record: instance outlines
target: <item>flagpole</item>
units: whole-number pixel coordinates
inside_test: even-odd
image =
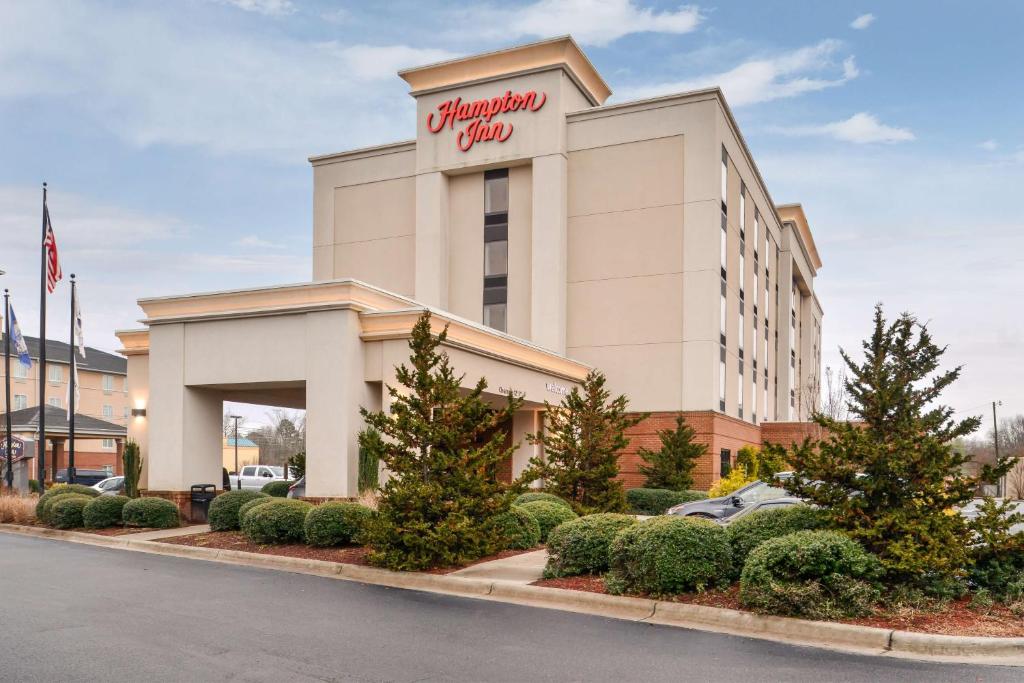
[[[46,444],[45,415],[46,399],[45,395],[46,381],[46,298],[47,256],[45,243],[47,238],[47,183],[43,182],[43,208],[41,252],[40,314],[39,326],[40,330],[39,349],[39,394],[38,427],[39,442],[37,458],[38,462],[38,477],[40,492],[45,492],[46,466]]]
[[[75,304],[76,292],[75,276],[73,272],[70,276],[71,294],[71,312],[69,354],[70,352],[69,405],[68,421],[69,425],[68,478],[68,483],[75,484],[75,412],[76,354],[75,350],[76,310]]]
[[[9,290],[5,288],[4,293],[4,317],[6,329],[4,341],[5,374],[6,440],[6,481],[8,492],[13,492],[13,462],[12,449],[13,451],[11,404],[11,375],[10,354],[11,332],[9,294]]]

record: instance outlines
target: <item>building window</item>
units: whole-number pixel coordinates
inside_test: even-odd
[[[752,373],[751,386],[752,391],[751,394],[752,422],[756,424],[757,420],[756,398],[757,392],[757,382],[756,373]]]
[[[743,358],[745,332],[744,319],[744,306],[741,300],[739,308],[739,324],[738,347],[740,358]]]
[[[110,405],[102,405],[102,417],[108,420],[113,418],[113,407]]]
[[[105,449],[114,449],[115,447],[114,439],[102,439],[102,447]]]
[[[15,360],[12,366],[12,377],[16,379],[24,379],[28,377],[28,367],[24,365],[19,361]]]
[[[739,257],[739,295],[741,300],[744,299],[745,262],[745,257],[744,253],[745,249],[745,244],[741,238]]]
[[[123,419],[128,420],[130,416],[130,410],[126,405],[123,410]]]
[[[721,203],[723,214],[726,210],[728,182],[728,155],[723,145],[722,152],[721,177]]]
[[[57,384],[61,383],[63,379],[62,368],[57,365],[47,365],[47,373],[48,381],[52,384]]]
[[[114,377],[110,375],[103,375],[102,380],[102,388],[105,393],[110,393],[113,391],[114,383]]]
[[[721,276],[723,280],[727,280],[727,246],[728,238],[727,219],[724,210],[721,216],[720,256]]]
[[[52,407],[59,408],[61,407],[61,399],[58,397],[52,397],[47,399],[47,404]]]
[[[19,410],[24,409],[28,407],[28,402],[27,395],[20,394],[16,394],[13,398],[13,406],[14,410]]]
[[[724,345],[720,349],[720,361],[719,376],[720,382],[719,386],[720,390],[720,412],[725,412],[726,408],[726,351]]]
[[[760,217],[759,212],[755,210],[754,222],[753,245],[753,252],[756,261],[759,251],[759,229]]]
[[[743,398],[744,388],[743,365],[742,358],[738,362],[738,415],[742,420],[744,412],[744,403]]]
[[[767,325],[770,314],[770,301],[769,290],[770,272],[766,267],[765,274],[764,289],[765,293],[764,298],[764,306],[765,324]]]
[[[763,396],[763,407],[764,419],[766,420],[770,419],[768,407],[768,396],[769,382],[766,369],[764,381]]]
[[[720,473],[723,478],[728,476],[731,470],[731,453],[729,449],[721,449],[720,454]]]
[[[727,336],[727,330],[726,326],[727,320],[727,291],[726,284],[723,280],[721,283],[720,306],[720,342],[723,346],[726,344]]]
[[[128,387],[127,376],[126,376],[122,378],[122,390],[123,394],[128,392]]]
[[[741,240],[745,240],[745,217],[746,213],[745,209],[746,199],[746,185],[741,183],[741,187],[739,209],[739,227]]]
[[[483,324],[503,332],[507,330],[508,246],[508,216],[509,194],[507,168],[484,172],[485,205],[484,226],[484,271]]]

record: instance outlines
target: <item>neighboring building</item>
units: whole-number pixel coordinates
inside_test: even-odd
[[[86,358],[77,358],[79,394],[75,414],[118,425],[124,433],[130,418],[127,387],[127,363],[124,357],[86,346]],[[13,355],[11,361],[11,402],[13,411],[37,407],[39,403],[39,338],[24,337],[33,363],[28,370]],[[70,346],[66,343],[47,339],[47,379],[45,386],[47,405],[63,412],[66,418],[70,372]],[[76,467],[94,469],[119,467],[117,438],[81,439],[76,437]],[[7,411],[5,391],[0,390],[0,413]],[[6,375],[4,363],[0,359],[0,388]],[[0,333],[0,350],[4,342]]]
[[[251,440],[240,436],[237,440],[237,460],[238,468],[247,465],[252,465],[259,464],[259,446]],[[230,473],[237,473],[236,464],[236,458],[235,437],[229,437],[225,436],[223,440],[222,462],[225,469]]]
[[[140,301],[150,328],[122,334],[131,372],[133,356],[145,381],[138,394],[152,393],[150,431],[156,431],[155,355],[160,352],[162,394],[173,398],[165,442],[189,450],[182,423],[202,395],[208,397],[211,425],[215,404],[241,392],[307,411],[307,462],[312,496],[354,495],[358,405],[387,407],[386,385],[403,350],[413,311],[428,306],[457,330],[452,347],[474,355],[455,365],[472,379],[485,374],[496,394],[514,390],[528,400],[511,431],[516,441],[540,424],[544,399],[554,402],[593,366],[607,373],[610,390],[628,394],[632,409],[653,415],[636,429],[622,468],[628,484],[638,485],[635,450],[656,441],[655,432],[683,412],[711,450],[697,472],[698,485],[709,485],[742,444],[762,442],[764,423],[801,423],[817,404],[822,310],[814,294],[814,279],[821,264],[805,214],[799,205],[776,206],[718,88],[604,106],[611,90],[571,38],[561,38],[400,72],[416,98],[417,135],[415,140],[313,157],[313,284]],[[359,376],[332,414],[345,433],[332,445],[317,436],[331,412],[316,416],[318,362]],[[323,328],[308,316],[333,308],[357,312],[334,336],[336,358],[284,369],[279,349],[305,349],[300,358],[321,352]],[[340,457],[345,466],[324,467],[335,479],[315,481],[320,459]],[[536,447],[522,446],[510,466],[518,472]],[[265,356],[256,356],[255,338],[275,343]],[[229,356],[210,358],[212,346],[233,348]],[[281,314],[307,315],[283,328]],[[516,378],[521,367],[541,374]],[[159,458],[180,459],[177,447]],[[260,362],[271,364],[273,371],[255,371]]]

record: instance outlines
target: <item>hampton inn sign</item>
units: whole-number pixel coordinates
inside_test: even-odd
[[[525,111],[536,112],[543,107],[547,99],[547,93],[531,91],[520,93],[507,90],[504,96],[465,102],[460,98],[447,100],[438,105],[437,119],[435,123],[435,112],[428,113],[426,121],[428,130],[433,134],[437,134],[446,127],[454,131],[456,122],[468,122],[459,131],[456,138],[456,144],[461,151],[465,152],[471,149],[476,142],[491,141],[505,142],[513,134],[513,126],[510,122],[492,121],[498,114],[516,111]]]

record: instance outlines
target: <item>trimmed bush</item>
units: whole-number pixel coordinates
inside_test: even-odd
[[[60,500],[68,496],[83,496],[89,498],[93,497],[71,491],[59,491],[42,503],[42,516],[37,518],[48,525],[51,521],[51,517],[53,506]]]
[[[111,496],[101,496],[91,499],[83,511],[83,520],[85,528],[104,528],[122,525],[123,521],[122,515],[124,505],[131,499],[126,496],[118,495]]]
[[[176,527],[180,525],[179,508],[172,502],[162,498],[148,497],[133,499],[125,504],[122,510],[122,517],[126,526],[163,529]]]
[[[213,531],[220,531],[235,530],[240,529],[239,510],[243,504],[255,499],[268,497],[266,493],[248,490],[235,490],[222,493],[213,499],[209,506],[208,515],[208,521]]]
[[[85,506],[92,498],[79,494],[73,493],[56,497],[49,511],[51,526],[60,529],[66,529],[79,528],[83,526],[83,518],[82,513]]]
[[[622,530],[639,522],[633,517],[628,515],[612,513],[599,513],[568,521],[560,525],[550,533],[547,543],[549,557],[544,572],[545,578],[552,578],[585,574],[596,574],[607,570],[609,562],[609,547],[613,539]]]
[[[544,501],[563,505],[571,509],[571,504],[564,499],[554,494],[536,491],[532,491],[521,494],[515,498],[512,504],[514,506],[521,506],[527,503],[538,501]]]
[[[880,595],[875,581],[882,575],[881,562],[851,539],[840,533],[829,531],[800,531],[765,541],[756,547],[747,558],[740,580],[740,600],[746,606],[771,614],[822,619],[867,615]]]
[[[540,526],[536,518],[528,511],[519,506],[514,505],[507,511],[496,515],[492,519],[496,534],[500,540],[502,549],[527,549],[532,548],[540,544],[541,534]]]
[[[305,517],[304,530],[306,542],[310,545],[324,547],[346,545],[356,542],[366,523],[373,516],[373,511],[369,508],[354,502],[331,501],[312,508]]]
[[[578,515],[565,505],[544,500],[537,500],[525,503],[519,506],[533,516],[539,525],[541,543],[546,542],[550,532],[560,524],[569,520],[578,518]]]
[[[609,573],[606,579],[607,588],[612,594],[631,593],[648,594],[654,596],[669,595],[726,585],[731,574],[731,550],[723,528],[707,520],[663,515],[626,528],[617,534],[609,547]]]
[[[737,572],[741,571],[744,563],[750,552],[764,541],[799,531],[820,529],[827,526],[827,518],[821,510],[807,505],[799,505],[785,508],[762,510],[741,518],[729,525],[725,530],[733,552],[733,561]]]
[[[271,502],[274,498],[270,496],[265,496],[263,497],[255,498],[244,503],[239,507],[237,515],[239,523],[239,529],[243,520],[250,510],[257,506]]]
[[[265,544],[302,542],[305,538],[305,521],[307,514],[314,506],[307,502],[295,499],[275,499],[269,502],[255,507],[249,510],[242,523],[242,530],[248,539],[256,543]]]
[[[283,498],[287,498],[288,491],[293,482],[292,481],[270,481],[261,488],[261,492],[262,492],[272,497]]]
[[[707,495],[703,492],[691,490],[683,491],[678,491],[666,489],[644,488],[634,488],[626,491],[627,504],[631,512],[635,514],[652,515],[664,515],[668,508],[682,503],[705,499]]]
[[[92,497],[98,496],[99,492],[90,487],[78,484],[55,484],[44,493],[37,502],[36,507],[36,517],[41,521],[46,522],[44,507],[47,501],[61,494],[76,493]]]

